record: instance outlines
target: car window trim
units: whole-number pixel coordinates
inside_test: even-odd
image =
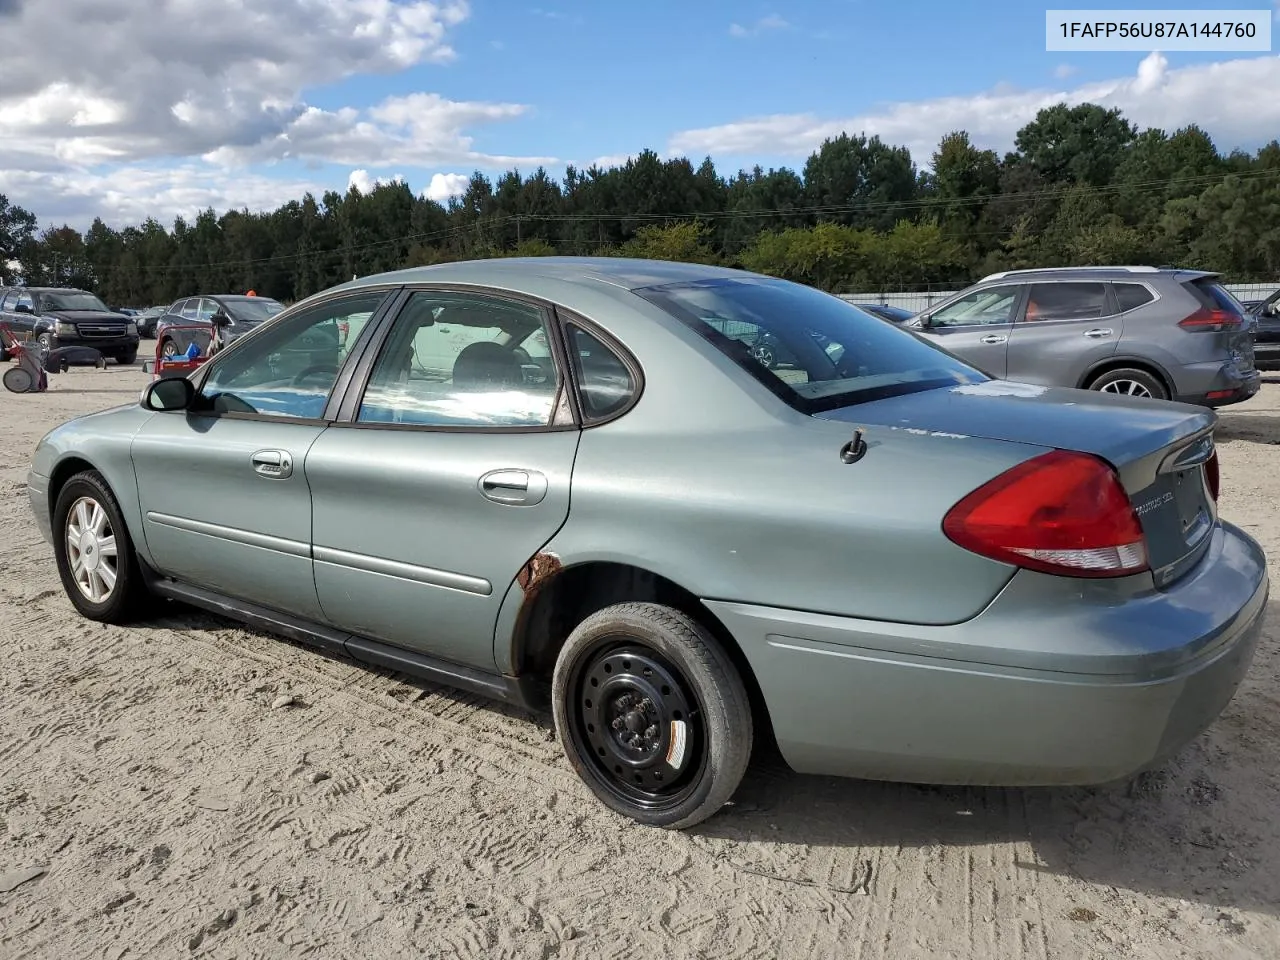
[[[1111,286],[1117,312],[1115,316],[1122,317],[1136,310],[1143,309],[1163,299],[1159,290],[1151,284],[1145,281],[1135,280],[1113,280],[1109,282]],[[1133,285],[1140,286],[1147,290],[1152,298],[1140,305],[1123,310],[1119,310],[1119,296],[1114,289],[1118,285]]]
[[[926,311],[930,318],[930,325],[924,329],[929,331],[983,329],[1016,324],[1024,309],[1029,286],[1026,282],[994,282],[989,286],[975,290],[969,289],[934,308]],[[940,324],[935,327],[932,321],[937,312],[969,296],[986,291],[1010,286],[1018,290],[1008,318],[1004,321],[988,323]]]
[[[398,283],[332,291],[331,295],[308,298],[272,318],[275,322],[291,314],[298,314],[343,298],[354,298],[380,292],[385,296],[357,338],[355,347],[340,366],[323,411],[319,418],[295,417],[237,411],[211,411],[195,410],[173,411],[195,417],[306,425],[332,425],[345,373],[367,346],[366,334],[384,315],[389,305],[398,298],[394,294],[399,288]],[[247,342],[252,343],[252,338],[269,325],[262,323],[234,341],[214,358],[202,365],[192,379],[195,392],[199,395],[218,364]]]
[[[371,331],[372,322],[366,324],[361,336],[370,331],[371,337],[344,389],[331,428],[409,432],[493,435],[562,432],[582,429],[582,423],[571,383],[562,331],[558,323],[554,305],[542,298],[488,285],[452,282],[448,283],[417,283],[404,285],[394,311],[380,317],[377,331]],[[358,415],[375,363],[409,300],[417,293],[449,293],[487,296],[533,307],[542,312],[552,360],[557,369],[558,383],[549,424],[509,426],[403,424],[358,421]],[[556,423],[557,415],[564,392],[568,390],[572,417],[570,423]]]
[[[633,352],[616,337],[591,320],[573,311],[557,306],[555,310],[566,353],[568,373],[572,381],[572,401],[577,409],[577,415],[583,429],[592,429],[614,421],[627,414],[639,401],[644,390],[645,382],[643,370]],[[622,361],[632,378],[633,390],[631,399],[618,410],[604,417],[588,418],[582,398],[582,387],[571,355],[572,343],[568,330],[568,326],[576,326],[596,339]]]
[[[1089,278],[1052,278],[1054,279],[1027,281],[1025,294],[1016,319],[1018,325],[1032,325],[1036,327],[1049,326],[1066,323],[1080,323],[1101,322],[1121,316],[1118,306],[1118,302],[1110,280],[1097,280]],[[1031,285],[1070,283],[1093,283],[1102,285],[1106,307],[1109,312],[1099,317],[1080,317],[1030,321],[1026,319],[1026,309],[1030,301],[1030,289]]]

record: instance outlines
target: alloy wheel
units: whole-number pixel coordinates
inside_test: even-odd
[[[116,540],[109,517],[102,504],[90,497],[82,497],[73,504],[67,516],[66,528],[67,556],[73,579],[82,595],[92,603],[101,604],[110,598],[115,588],[119,572]]]
[[[1101,387],[1099,392],[1106,392],[1136,397],[1150,398],[1152,395],[1150,390],[1140,382],[1127,379],[1118,379],[1109,382]]]

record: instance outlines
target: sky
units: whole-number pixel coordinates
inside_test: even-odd
[[[722,175],[758,165],[797,167],[829,135],[864,133],[907,146],[923,168],[942,134],[965,128],[979,145],[1004,152],[1037,110],[1060,101],[1115,105],[1140,127],[1200,124],[1223,149],[1253,149],[1280,135],[1280,58],[1275,53],[1133,52],[1045,52],[1045,4],[992,0],[980,6],[935,0],[646,1],[642,3],[492,0],[0,0],[0,192],[50,225],[88,226],[96,216],[117,227],[152,216],[166,224],[205,208],[265,210],[312,191],[368,189],[380,179],[403,178],[414,191],[442,201],[460,192],[471,172],[532,171],[542,164],[558,179],[567,165],[614,164],[647,147],[665,156],[713,157]],[[1280,0],[1197,0],[1194,9],[1272,8],[1280,43]]]

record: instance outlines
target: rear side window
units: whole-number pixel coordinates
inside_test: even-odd
[[[1202,278],[1182,283],[1184,287],[1206,308],[1212,310],[1222,310],[1233,314],[1244,315],[1245,311],[1238,300],[1220,284],[1209,278]]]
[[[1152,301],[1155,297],[1145,285],[1134,283],[1114,283],[1113,288],[1117,300],[1119,311],[1125,312],[1136,308]]]
[[[1106,284],[1099,282],[1059,282],[1055,283],[1036,283],[1030,285],[1024,318],[1029,322],[1097,319],[1111,314],[1107,299]]]
[[[625,362],[596,336],[573,324],[567,324],[571,357],[578,386],[584,420],[594,422],[610,417],[627,406],[635,394],[636,386],[635,380]]]
[[[793,408],[810,415],[860,402],[985,380],[989,378],[947,352],[906,331],[871,316],[840,299],[806,286],[773,279],[716,279],[643,288],[634,292],[684,323]]]

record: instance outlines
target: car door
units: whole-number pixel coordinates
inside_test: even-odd
[[[494,294],[418,289],[407,300],[392,324],[384,324],[365,387],[357,380],[343,406],[350,419],[328,428],[309,450],[304,464],[312,495],[315,580],[323,610],[332,624],[352,632],[469,667],[494,670],[493,636],[500,604],[523,567],[558,530],[568,515],[571,471],[578,443],[553,315],[541,306]],[[540,335],[552,344],[553,363],[536,363]]]
[[[197,382],[198,396],[190,410],[154,414],[140,429],[131,444],[147,548],[159,572],[240,599],[313,620],[323,619],[316,597],[311,558],[311,498],[302,466],[309,450],[326,428],[326,406],[345,356],[324,349],[297,363],[282,363],[282,358],[302,359],[304,345],[339,317],[376,310],[386,293],[365,291],[329,299],[293,315],[262,336],[217,356]]]
[[[6,307],[5,319],[10,325],[14,333],[20,340],[34,336],[37,318],[35,312],[35,298],[28,290],[18,289],[5,299]]]
[[[1041,282],[1029,284],[1026,298],[1013,329],[1007,349],[1007,379],[1042,385],[1078,386],[1092,367],[1115,353],[1122,334],[1124,322],[1110,284],[1102,281],[1072,281]],[[1136,306],[1153,297],[1144,285],[1124,283],[1124,296]],[[1139,299],[1139,292],[1146,294],[1146,300]]]
[[[925,315],[928,321],[918,333],[997,380],[1006,376],[1006,353],[1009,339],[1024,292],[1023,284],[1000,284],[979,289],[956,298]]]

